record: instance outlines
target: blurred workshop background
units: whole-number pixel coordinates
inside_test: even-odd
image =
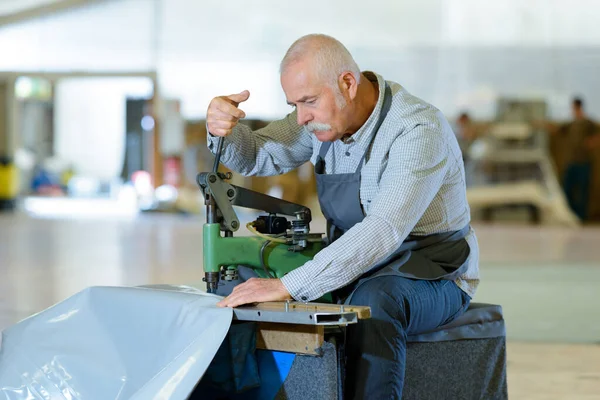
[[[463,152],[473,223],[480,239],[482,282],[475,301],[502,304],[507,325],[510,396],[515,399],[600,399],[600,128],[600,3],[593,0],[507,0],[494,2],[473,0],[372,1],[367,4],[352,0],[284,2],[267,1],[117,0],[0,0],[0,312],[0,330],[87,287],[99,285],[190,284],[201,281],[203,205],[195,174],[212,169],[213,158],[206,148],[205,112],[212,97],[249,90],[252,97],[242,106],[248,117],[242,122],[258,128],[290,112],[279,83],[278,63],[293,40],[312,31],[329,34],[346,44],[363,70],[374,70],[439,108],[453,125]],[[311,207],[316,217],[312,231],[325,227],[317,203],[311,164],[279,177],[262,178],[234,176],[234,183]],[[251,220],[254,211],[239,210],[242,217]]]

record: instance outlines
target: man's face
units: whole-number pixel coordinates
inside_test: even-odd
[[[346,123],[345,101],[339,90],[319,81],[315,76],[310,65],[305,61],[300,61],[287,67],[281,77],[281,83],[288,103],[296,108],[298,124],[304,126],[322,142],[339,140],[344,134],[347,128]]]

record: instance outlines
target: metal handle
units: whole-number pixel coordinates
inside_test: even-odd
[[[218,172],[219,165],[224,141],[223,137],[219,137],[218,139],[217,146],[217,151],[215,155],[215,159],[213,167],[213,172],[216,173]]]

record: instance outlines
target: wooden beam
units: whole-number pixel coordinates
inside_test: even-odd
[[[0,26],[3,26],[25,22],[36,18],[43,17],[56,13],[72,9],[97,3],[109,1],[110,0],[62,0],[42,5],[30,8],[29,8],[6,15],[0,16]]]
[[[300,354],[320,355],[320,349],[324,341],[324,334],[325,326],[321,325],[302,325],[274,323],[259,323],[257,329],[257,341],[256,345],[257,349],[262,349],[295,353]]]

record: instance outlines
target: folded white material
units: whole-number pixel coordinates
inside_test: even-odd
[[[228,332],[232,319],[232,309],[215,306],[221,297],[208,294],[193,288],[164,285],[153,287],[93,287],[82,291],[63,301],[4,330],[0,342],[0,400],[35,399],[116,399],[186,399],[205,372]]]

